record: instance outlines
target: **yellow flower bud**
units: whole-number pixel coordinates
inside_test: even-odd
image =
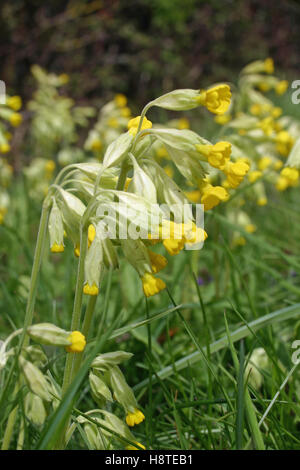
[[[253,224],[248,224],[245,226],[245,230],[249,233],[254,233],[256,230],[257,229],[255,225]]]
[[[257,205],[259,206],[263,206],[267,204],[267,202],[268,202],[266,197],[261,197],[257,199]]]
[[[96,230],[93,224],[90,224],[88,228],[88,245],[90,246],[94,239],[96,234]]]
[[[227,113],[229,114],[219,115],[215,116],[214,120],[217,124],[224,125],[231,121],[232,119],[232,118],[231,114]]]
[[[289,83],[287,80],[282,80],[277,83],[275,87],[275,92],[279,95],[280,95],[284,94],[287,90]]]
[[[228,182],[231,188],[235,188],[239,186],[242,181],[243,181],[244,177],[249,170],[249,164],[245,162],[241,159],[237,159],[236,162],[230,162],[226,163],[226,164],[222,170],[226,174]]]
[[[188,119],[184,117],[178,120],[178,126],[177,124],[178,129],[182,130],[183,129],[188,129],[190,128],[190,124]]]
[[[94,139],[93,141],[92,139],[90,146],[91,144],[91,150],[96,151],[100,151],[102,149],[103,145],[100,139]]]
[[[121,116],[125,118],[129,118],[131,116],[131,112],[130,108],[126,107],[125,107],[121,109],[120,112]]]
[[[64,252],[64,246],[65,245],[61,244],[54,243],[51,247],[51,252],[54,253],[59,253]]]
[[[162,290],[166,288],[166,285],[163,280],[157,278],[150,273],[145,273],[142,278],[143,290],[146,297],[152,296],[157,294]]]
[[[167,260],[165,257],[150,250],[148,250],[149,257],[151,262],[152,271],[153,273],[157,273],[163,269],[167,264]]]
[[[258,85],[257,85],[261,92],[262,91],[264,93],[268,92],[269,90],[270,92],[271,86],[268,82],[264,81],[260,82],[259,81]]]
[[[216,168],[221,168],[229,161],[231,152],[231,143],[224,141],[226,142],[219,142],[214,145],[207,145],[197,144],[196,149],[203,155],[207,157],[207,160],[210,165]]]
[[[276,160],[278,161],[274,162],[273,167],[275,170],[278,170],[282,168],[283,164],[284,163],[280,160]]]
[[[128,126],[129,133],[133,136],[135,136],[137,132],[139,125],[141,117],[142,116],[137,116],[137,117],[132,119],[129,121],[127,126]],[[150,121],[145,117],[144,116],[140,131],[141,130],[143,130],[152,128],[152,122]]]
[[[10,146],[7,142],[4,142],[0,144],[0,151],[1,153],[5,153],[9,152],[11,147]]]
[[[289,185],[289,181],[285,178],[281,176],[277,179],[277,181],[275,186],[278,191],[283,191],[287,189]]]
[[[259,160],[258,165],[259,170],[262,171],[268,168],[272,163],[272,159],[266,155]]]
[[[281,177],[283,177],[287,179],[289,186],[296,186],[298,182],[299,177],[299,173],[298,169],[294,168],[285,167],[280,173]]]
[[[204,210],[206,211],[211,209],[220,203],[220,202],[228,200],[229,196],[229,195],[225,188],[218,186],[206,185],[203,191],[203,194],[201,198],[201,202],[204,206]]]
[[[116,94],[114,98],[114,101],[117,106],[121,108],[125,107],[127,103],[127,99],[125,95],[118,93],[120,94]]]
[[[128,426],[132,427],[136,425],[136,424],[140,424],[145,418],[144,414],[139,410],[135,408],[134,412],[129,412],[126,417],[126,422]]]
[[[12,126],[17,127],[21,124],[22,120],[22,115],[19,113],[15,112],[10,115],[9,120]]]
[[[278,107],[274,107],[271,112],[273,118],[277,119],[278,118],[281,116],[283,111],[282,108]]]
[[[15,111],[19,111],[22,105],[22,100],[20,96],[15,95],[15,96],[8,97],[6,101],[6,105]]]
[[[261,171],[255,170],[256,171],[249,172],[247,176],[248,176],[248,179],[250,183],[254,183],[256,181],[262,176],[262,172]]]
[[[254,103],[256,104],[251,105],[250,109],[250,113],[254,115],[255,116],[259,116],[262,112],[262,106],[258,103]]]
[[[266,58],[264,62],[264,71],[269,74],[273,74],[274,72],[274,62],[272,58]]]
[[[290,152],[294,144],[294,140],[292,136],[286,131],[282,131],[278,132],[275,138],[276,148],[279,153],[284,156],[287,156]]]
[[[195,203],[199,202],[201,195],[201,194],[200,190],[192,190],[194,191],[189,191],[185,192],[185,195],[191,202]]]
[[[99,291],[99,290],[98,286],[94,283],[91,285],[90,285],[87,283],[86,283],[83,288],[83,290],[84,294],[88,295],[92,295],[93,296],[98,295]]]
[[[70,78],[68,74],[67,73],[63,73],[58,76],[60,77],[58,77],[61,83],[61,84],[65,84],[69,82]]]
[[[83,351],[86,345],[86,341],[85,337],[81,332],[77,331],[73,331],[69,336],[68,339],[70,343],[70,345],[66,347],[67,352],[69,352],[78,353]]]
[[[215,114],[224,114],[228,109],[230,105],[231,98],[231,94],[230,87],[226,84],[220,84],[206,90],[200,90],[200,94],[196,99],[198,103],[204,106],[211,112]]]

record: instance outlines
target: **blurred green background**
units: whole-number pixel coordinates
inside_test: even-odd
[[[154,97],[172,89],[180,87],[198,88],[214,81],[233,80],[244,65],[253,60],[273,56],[276,66],[288,77],[294,76],[299,70],[299,41],[300,2],[295,0],[276,1],[264,0],[111,0],[72,0],[68,1],[54,0],[43,2],[36,0],[1,0],[0,57],[1,79],[5,81],[9,92],[18,93],[26,100],[30,97],[35,84],[30,72],[31,65],[37,63],[49,71],[69,74],[71,79],[68,88],[69,95],[84,103],[100,104],[118,92],[125,93],[133,104],[138,103],[139,107]]]

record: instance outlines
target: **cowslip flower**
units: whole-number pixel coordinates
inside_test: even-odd
[[[127,104],[127,99],[125,95],[120,93],[118,94],[116,94],[114,98],[114,101],[117,106],[121,108],[125,107]]]
[[[263,131],[265,135],[270,136],[272,133],[274,129],[275,124],[272,116],[269,116],[265,118],[257,123],[257,127]]]
[[[99,289],[95,282],[90,285],[88,282],[84,285],[83,290],[84,294],[94,296],[98,295],[99,291]]]
[[[299,178],[299,172],[296,168],[292,168],[286,167],[281,171],[280,176],[286,178],[288,182],[289,186],[296,186]]]
[[[272,108],[271,113],[272,117],[275,119],[279,118],[282,114],[283,112],[282,108],[278,107],[278,106]]]
[[[278,160],[274,162],[273,165],[273,169],[277,171],[281,169],[283,165],[283,162],[280,160]]]
[[[258,170],[254,170],[254,171],[248,173],[247,176],[250,183],[254,183],[256,181],[260,178],[261,178],[262,174],[262,172]]]
[[[7,142],[4,142],[0,144],[0,151],[1,153],[5,153],[9,152],[11,147],[10,146]]]
[[[182,130],[183,129],[188,129],[190,128],[190,124],[188,119],[184,117],[183,117],[179,119],[177,125],[178,129]]]
[[[230,113],[226,113],[228,114],[220,115],[215,116],[214,120],[217,124],[221,125],[225,125],[226,124],[232,120],[232,115]]]
[[[206,232],[202,227],[198,227],[194,222],[190,222],[190,223],[183,224],[184,235],[184,239],[187,244],[191,245],[195,244],[199,242],[204,242],[207,238],[208,236]]]
[[[201,197],[201,191],[199,190],[193,190],[191,191],[187,191],[186,190],[185,195],[191,202],[195,203],[199,202],[199,201]]]
[[[231,153],[231,144],[225,141],[221,141],[213,145],[208,145],[196,144],[196,148],[200,153],[206,157],[209,164],[214,167],[220,169],[229,161]]]
[[[136,425],[136,424],[140,424],[145,418],[144,414],[139,410],[137,408],[133,411],[135,412],[129,412],[126,417],[126,422],[128,426],[132,427]]]
[[[56,166],[55,162],[52,160],[47,160],[45,163],[45,171],[46,177],[47,179],[51,179]]]
[[[211,209],[216,206],[221,202],[228,200],[229,196],[229,195],[225,188],[224,188],[220,186],[214,186],[210,184],[206,184],[202,191],[201,204],[205,205],[204,206],[204,210],[206,211]]]
[[[11,114],[9,118],[9,121],[13,127],[17,127],[21,124],[22,120],[22,115],[19,113],[15,112]]]
[[[257,84],[257,85],[260,91],[264,93],[265,93],[271,90],[271,84],[266,81],[262,81]]]
[[[231,188],[237,188],[243,180],[245,176],[249,170],[249,164],[247,163],[242,159],[237,159],[236,162],[227,162],[225,166],[221,170],[226,174],[227,178],[227,180]]]
[[[276,182],[275,186],[278,191],[284,191],[288,188],[289,184],[288,179],[281,176],[280,175]]]
[[[262,105],[258,103],[255,103],[251,105],[250,109],[250,113],[255,116],[258,116],[263,113],[263,109]]]
[[[162,279],[158,278],[157,278],[151,273],[146,272],[141,278],[143,286],[143,290],[146,297],[149,297],[157,294],[161,291],[166,288],[166,284],[165,283]]]
[[[245,227],[244,227],[247,232],[250,233],[254,233],[257,229],[257,228],[254,224],[250,223],[250,224],[245,225]]]
[[[264,206],[266,205],[268,201],[266,197],[259,197],[256,202],[258,206]]]
[[[275,92],[279,95],[280,95],[284,94],[287,90],[289,84],[287,80],[280,80],[275,86]]]
[[[156,253],[150,250],[148,250],[148,252],[151,264],[152,272],[155,274],[164,269],[167,264],[167,259],[162,255]]]
[[[286,131],[282,131],[278,132],[275,138],[276,148],[279,153],[284,156],[287,156],[290,152],[294,144],[294,140],[292,136]]]
[[[184,233],[184,224],[179,224],[175,222],[171,221],[164,221],[162,226],[160,230],[160,237],[163,241],[163,244],[168,253],[172,256],[176,255],[183,249],[185,244]]]
[[[86,345],[86,341],[85,337],[81,332],[77,331],[74,331],[69,335],[68,340],[70,341],[70,345],[66,346],[67,353],[68,352],[79,353],[83,351]]]
[[[6,105],[15,111],[19,111],[22,106],[22,100],[20,96],[15,95],[15,96],[8,97],[6,100]]]
[[[269,74],[273,74],[274,72],[274,62],[272,58],[266,58],[264,62],[264,71]]]
[[[133,136],[134,136],[138,133],[137,132],[140,122],[141,116],[137,116],[129,121],[127,126],[128,126],[129,133]],[[143,130],[152,128],[152,122],[145,117],[144,117],[142,122],[141,129],[139,130]]]
[[[92,150],[96,152],[101,150],[103,146],[102,141],[98,138],[94,138],[96,139],[92,140],[90,146],[91,146],[91,150]]]
[[[131,116],[131,112],[130,108],[126,107],[123,107],[120,111],[121,116],[125,118],[129,118]]]
[[[269,167],[272,163],[272,159],[270,157],[266,156],[263,156],[258,162],[258,167],[260,171],[263,171]]]
[[[230,105],[231,97],[231,93],[229,85],[225,84],[220,84],[206,90],[200,90],[199,96],[195,99],[200,105],[204,106],[211,112],[218,115],[223,114],[227,111]]]

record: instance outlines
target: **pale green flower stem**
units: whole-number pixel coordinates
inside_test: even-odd
[[[18,405],[16,405],[14,409],[10,412],[7,423],[5,431],[2,445],[1,450],[8,450],[9,448],[10,442],[14,428],[16,418],[18,409]],[[14,398],[17,394],[20,388],[19,383],[17,383],[14,390],[13,394]]]
[[[84,319],[81,330],[82,333],[85,337],[88,342],[88,337],[91,324],[94,311],[97,299],[98,296],[90,296],[85,314]],[[74,378],[78,371],[81,364],[83,353],[78,353],[80,354],[76,354],[76,358],[74,360],[73,366],[72,375]]]
[[[22,347],[27,346],[29,342],[29,338],[26,334],[26,329],[32,324],[35,302],[36,298],[38,278],[46,240],[46,234],[49,212],[51,205],[47,196],[43,204],[43,205],[35,251],[31,276],[30,286],[26,310],[23,329],[18,348],[18,355],[20,352]],[[14,428],[18,407],[17,405],[11,412],[8,419],[2,445],[2,450],[6,450],[9,448],[10,442]],[[13,398],[16,397],[21,385],[18,380],[13,393]]]
[[[84,266],[88,243],[88,224],[81,225],[80,242],[80,253],[78,265],[76,286],[73,310],[71,324],[71,331],[75,331],[80,329],[80,323],[83,293],[84,279]],[[76,359],[75,360],[76,353],[69,352],[67,356],[65,365],[62,389],[62,397],[64,396],[74,377],[74,366]],[[65,446],[65,437],[69,424],[69,420],[64,427],[58,440],[57,443],[56,449],[63,449]]]
[[[73,311],[71,325],[71,331],[79,330],[80,326],[80,322],[82,302],[83,295],[84,277],[84,264],[87,251],[88,235],[88,226],[82,227],[81,234],[80,249],[80,253],[78,265],[77,278],[75,294]],[[73,364],[75,360],[75,353],[68,353],[65,366],[63,383],[62,390],[62,397],[66,392],[66,391],[72,380],[72,372]]]
[[[125,184],[127,176],[128,169],[127,165],[123,162],[117,184],[116,188],[117,192],[119,189],[119,191],[124,189]]]

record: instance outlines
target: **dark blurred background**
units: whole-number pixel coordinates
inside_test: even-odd
[[[21,94],[25,101],[29,98],[35,85],[30,73],[31,65],[37,63],[49,71],[70,74],[68,93],[77,100],[86,103],[93,103],[111,98],[114,93],[121,92],[127,94],[132,103],[142,104],[165,91],[180,87],[198,88],[213,81],[232,80],[243,66],[252,60],[271,56],[280,70],[288,77],[299,72],[300,26],[300,2],[295,0],[276,1],[266,0],[98,0],[93,1],[77,0],[64,1],[52,0],[45,2],[38,0],[1,0],[0,56],[1,78],[6,82],[9,92]]]

